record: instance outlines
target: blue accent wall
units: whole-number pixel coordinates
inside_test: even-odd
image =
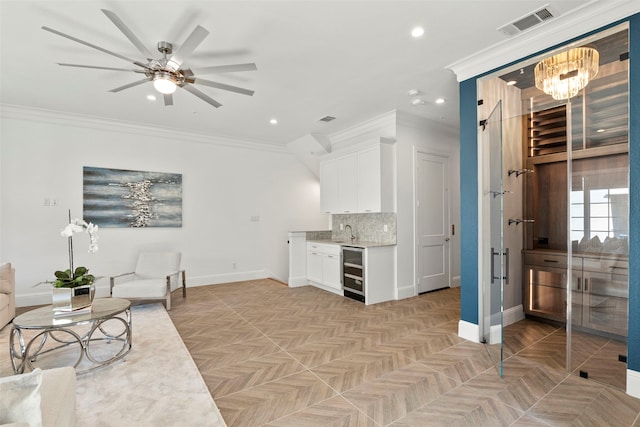
[[[635,14],[630,19],[630,78],[629,85],[630,95],[629,152],[630,174],[630,211],[629,268],[629,306],[628,353],[627,368],[636,371],[640,371],[640,14]]]
[[[477,80],[473,78],[460,83],[460,138],[460,174],[461,238],[461,320],[478,325],[478,320],[478,213],[479,200],[478,187],[478,158],[477,135],[478,124],[477,111]]]

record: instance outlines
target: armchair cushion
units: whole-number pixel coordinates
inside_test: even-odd
[[[120,283],[116,286],[113,287],[112,294],[113,297],[122,298],[162,298],[166,296],[166,278],[160,279],[145,279],[129,281]]]

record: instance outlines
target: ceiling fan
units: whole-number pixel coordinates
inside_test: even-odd
[[[145,78],[110,90],[115,93],[151,81],[157,91],[163,94],[165,106],[173,105],[173,92],[179,87],[217,108],[223,105],[192,85],[198,84],[236,93],[252,96],[254,91],[214,81],[202,79],[195,76],[202,74],[211,74],[241,71],[254,71],[258,68],[252,63],[201,67],[195,70],[184,67],[184,62],[209,33],[206,29],[198,25],[174,54],[172,44],[166,41],[157,42],[157,49],[162,55],[161,59],[157,59],[115,13],[105,9],[100,9],[124,35],[125,35],[144,57],[146,61],[138,61],[119,54],[45,26],[42,29],[121,59],[133,64],[139,68],[131,69],[64,63],[57,63],[62,66],[117,71],[131,72],[144,74]]]

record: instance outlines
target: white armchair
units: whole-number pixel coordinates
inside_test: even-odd
[[[137,264],[134,272],[119,274],[110,278],[110,290],[111,296],[131,300],[151,300],[160,299],[165,301],[166,309],[171,310],[171,293],[180,287],[179,278],[181,276],[183,298],[186,298],[186,286],[185,269],[180,269],[181,257],[181,252],[141,252],[138,257]]]

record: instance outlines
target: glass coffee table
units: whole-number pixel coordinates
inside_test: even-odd
[[[10,337],[10,355],[14,370],[17,374],[40,367],[46,368],[62,366],[73,366],[78,373],[84,373],[112,363],[123,358],[131,350],[131,322],[130,301],[118,298],[98,298],[93,301],[91,311],[72,312],[59,315],[55,313],[51,305],[35,309],[17,316],[13,321],[13,327]]]

